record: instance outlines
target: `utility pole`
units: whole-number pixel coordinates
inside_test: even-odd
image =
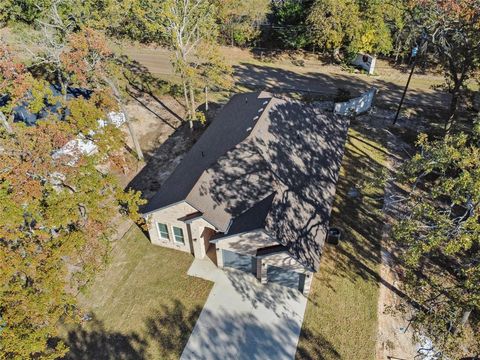
[[[418,50],[418,46],[416,46],[412,51],[412,56],[414,59],[410,73],[405,87],[396,113],[393,121],[393,125],[395,125],[398,119],[399,113],[400,115],[401,108],[403,104],[405,96],[407,91],[412,77],[416,66],[418,55],[417,57]]]

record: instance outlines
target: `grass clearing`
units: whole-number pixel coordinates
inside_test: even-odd
[[[105,271],[97,276],[93,284],[85,294],[80,295],[79,302],[93,318],[81,328],[70,329],[67,342],[71,349],[68,359],[178,359],[208,296],[213,283],[200,279],[187,276],[187,271],[194,258],[190,254],[152,245],[138,227],[133,226],[122,239],[117,242],[112,252],[112,260]]]
[[[300,359],[373,359],[375,355],[375,348],[377,329],[377,306],[379,291],[378,283],[379,279],[380,249],[379,244],[383,222],[381,210],[383,202],[383,197],[386,151],[376,139],[381,138],[374,129],[366,129],[362,124],[352,123],[337,187],[337,194],[332,215],[331,225],[342,229],[342,240],[338,246],[326,245],[319,271],[315,276],[308,302],[296,357]],[[358,197],[348,196],[352,189],[358,189]]]

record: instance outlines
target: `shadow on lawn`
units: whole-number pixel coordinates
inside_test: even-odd
[[[93,359],[100,360],[114,360],[118,359],[129,360],[140,360],[145,359],[146,342],[142,337],[135,333],[124,334],[117,332],[110,332],[105,329],[102,322],[94,318],[88,324],[88,329],[79,328],[69,331],[67,337],[64,341],[70,350],[64,359],[69,360],[89,360]]]
[[[149,358],[179,358],[185,347],[201,312],[201,308],[187,309],[180,300],[175,300],[169,305],[164,305],[145,319],[145,328],[141,334],[133,333],[108,332],[99,320],[93,320],[86,325],[86,329],[78,328],[69,332],[65,341],[71,350],[65,359],[70,360],[88,360],[92,359],[107,360],[121,359],[128,360],[137,360]],[[188,358],[202,360],[220,360],[233,358],[250,359],[273,359],[290,357],[289,352],[283,345],[292,343],[289,339],[293,331],[297,331],[297,325],[294,321],[284,320],[284,326],[268,325],[253,316],[245,315],[240,316],[232,315],[231,311],[223,313],[221,308],[214,313],[204,310],[203,319],[208,324],[208,328],[195,335],[195,339],[190,345],[185,354]],[[338,353],[329,342],[316,336],[312,340],[315,345],[312,349],[306,349],[299,347],[298,351],[302,359],[326,359],[339,358]],[[233,345],[228,338],[234,338],[238,341]]]
[[[202,309],[197,306],[193,310],[189,310],[178,300],[174,300],[170,306],[162,305],[160,309],[148,316],[145,322],[146,331],[145,336],[157,349],[162,358],[171,356],[175,354],[179,357],[183,350],[193,329]]]
[[[182,351],[191,333],[201,311],[199,306],[188,310],[180,300],[173,300],[170,306],[162,305],[144,320],[144,330],[140,332],[123,333],[108,331],[102,322],[95,318],[83,325],[69,331],[64,341],[70,350],[64,360],[114,360],[118,359],[131,360],[140,360],[151,358],[151,354],[159,354],[162,358],[178,358]]]
[[[377,268],[381,261],[380,252],[380,240],[382,235],[383,217],[381,210],[383,203],[383,185],[378,177],[384,169],[379,157],[374,155],[375,150],[385,156],[385,150],[379,148],[374,144],[366,144],[364,140],[357,142],[360,136],[374,141],[379,139],[382,134],[378,129],[366,129],[353,123],[351,127],[360,132],[359,136],[350,136],[348,140],[342,163],[344,173],[338,181],[335,203],[335,208],[332,213],[331,226],[338,227],[343,231],[343,238],[340,244],[335,249],[334,270],[324,266],[323,271],[329,272],[334,276],[344,277],[355,283],[359,279],[376,283],[380,281]],[[373,184],[369,194],[365,194],[362,188],[367,184]],[[353,189],[357,189],[358,196],[349,196],[349,192]],[[323,276],[322,279],[325,283],[330,276]],[[334,290],[331,284],[325,284]]]
[[[300,360],[312,360],[341,359],[341,356],[332,344],[321,335],[319,334],[314,335],[310,330],[302,329],[302,333],[301,335],[304,341],[300,342],[298,346],[296,356],[295,358]],[[301,346],[307,342],[311,346],[309,347]]]
[[[405,293],[396,286],[379,276],[378,267],[381,262],[380,243],[386,216],[383,211],[384,195],[383,191],[385,184],[380,178],[386,169],[379,156],[401,159],[398,155],[390,153],[376,144],[386,145],[386,133],[382,128],[374,127],[364,123],[360,126],[355,122],[351,127],[358,132],[360,136],[350,135],[345,153],[342,165],[347,176],[341,176],[337,184],[337,196],[335,204],[336,208],[332,214],[331,225],[342,229],[344,237],[340,244],[333,249],[334,255],[334,268],[325,267],[322,271],[332,275],[321,277],[324,284],[332,276],[339,276],[345,278],[354,283],[360,279],[378,284],[382,284],[398,296],[411,302]],[[371,189],[369,194],[364,194],[361,189],[359,196],[353,197],[347,195],[351,189],[357,189],[363,185],[370,184]],[[396,263],[399,259],[390,252],[390,256]],[[330,283],[325,284],[336,291]]]

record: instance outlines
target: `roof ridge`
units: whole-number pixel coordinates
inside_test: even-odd
[[[254,131],[257,127],[261,120],[263,120],[265,117],[269,112],[273,104],[272,104],[274,99],[276,99],[274,95],[272,94],[270,94],[271,96],[268,101],[268,102],[262,112],[258,119],[256,120],[254,125],[253,125],[252,129],[247,137],[242,141],[238,144],[242,144],[246,140],[250,138]],[[261,94],[264,92],[260,93]]]
[[[222,154],[215,159],[208,167],[204,169],[192,187],[190,191],[186,194],[185,200],[187,203],[198,211],[202,211],[201,210],[189,203],[187,200],[198,182],[202,177],[211,167],[214,164],[223,156],[233,149],[234,149],[239,145],[244,143],[248,139],[249,139],[253,131],[257,126],[260,120],[264,119],[266,115],[270,110],[272,103],[275,98],[273,94],[261,91],[263,92],[257,92],[257,99],[261,98],[262,94],[269,95],[268,101],[259,117],[252,126],[250,132],[244,139],[233,146],[227,150]],[[208,222],[212,222],[205,217],[204,217]],[[230,215],[230,221],[234,218]],[[213,224],[216,226],[218,224]]]

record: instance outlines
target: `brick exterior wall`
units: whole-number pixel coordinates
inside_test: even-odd
[[[152,244],[166,247],[188,252],[193,254],[193,249],[190,240],[187,225],[182,221],[178,219],[197,211],[185,202],[182,202],[162,209],[148,215],[147,220],[150,239]],[[170,237],[170,240],[160,238],[156,223],[161,223],[167,225]],[[185,241],[184,245],[174,241],[173,226],[177,227],[182,229]]]

